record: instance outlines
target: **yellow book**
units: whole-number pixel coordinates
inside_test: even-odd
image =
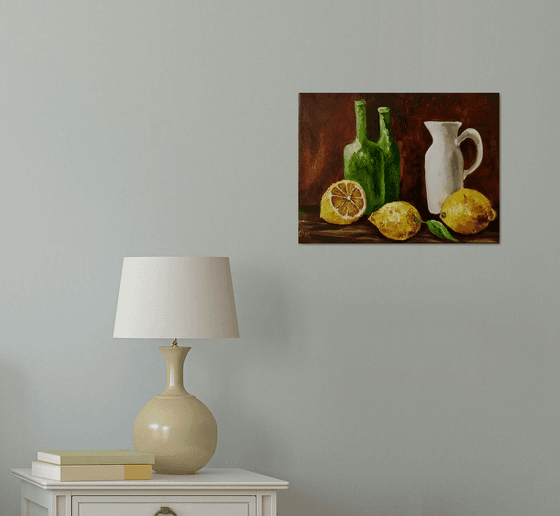
[[[47,451],[43,450],[38,452],[37,457],[38,461],[61,465],[82,465],[105,464],[155,464],[155,457],[153,454],[131,450],[67,450]]]
[[[43,478],[59,481],[84,481],[107,480],[150,480],[152,476],[152,466],[148,464],[110,464],[88,465],[59,465],[38,461],[32,461],[32,475]]]

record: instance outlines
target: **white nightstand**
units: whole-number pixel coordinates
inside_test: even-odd
[[[180,516],[276,516],[276,493],[278,489],[288,489],[288,482],[240,469],[205,468],[192,475],[168,475],[154,474],[150,481],[113,481],[59,482],[32,476],[30,469],[12,469],[12,473],[21,479],[21,516],[150,516],[166,514]]]

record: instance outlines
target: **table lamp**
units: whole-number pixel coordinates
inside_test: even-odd
[[[123,263],[113,337],[121,338],[173,339],[172,345],[160,347],[167,365],[167,387],[162,394],[156,396],[143,407],[135,419],[133,437],[135,449],[155,454],[154,472],[176,474],[194,473],[208,463],[215,451],[217,443],[217,424],[209,409],[200,401],[185,390],[183,383],[183,365],[190,348],[177,346],[177,338],[218,338],[239,336],[228,257],[125,257]]]

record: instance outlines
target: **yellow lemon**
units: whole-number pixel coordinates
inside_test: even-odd
[[[395,240],[406,240],[412,237],[419,231],[421,224],[421,218],[419,213],[415,207],[408,203],[403,201],[397,201],[388,203],[383,206],[369,217],[370,222],[376,226],[385,237]]]
[[[323,195],[320,207],[320,217],[330,223],[343,225],[352,223],[356,221],[365,213],[366,207],[366,196],[362,187],[356,182],[348,180],[341,180],[331,185]]]
[[[441,220],[454,231],[463,234],[474,234],[478,233],[487,227],[490,221],[496,219],[496,211],[492,209],[490,200],[481,193],[475,190],[464,188],[454,192],[444,203],[440,215]]]

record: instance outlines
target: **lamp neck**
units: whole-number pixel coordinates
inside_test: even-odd
[[[180,347],[175,345],[173,346],[164,346],[160,347],[167,364],[167,386],[165,390],[161,395],[164,396],[181,396],[189,393],[184,389],[183,376],[184,362],[191,347]]]

